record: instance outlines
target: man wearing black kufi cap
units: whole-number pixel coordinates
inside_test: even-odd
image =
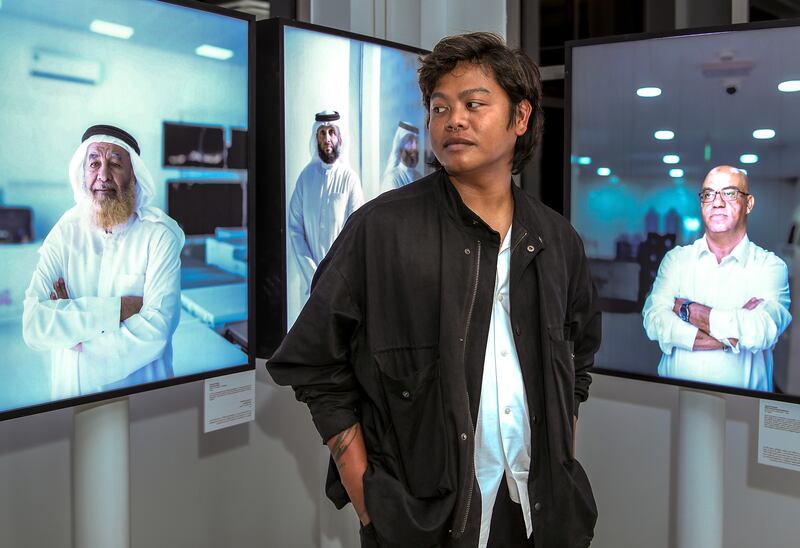
[[[141,158],[139,143],[127,132],[114,126],[98,125],[86,130],[69,166],[69,175],[76,204],[62,216],[47,236],[39,251],[40,257],[25,296],[23,318],[23,336],[28,346],[37,351],[50,351],[52,363],[51,378],[51,397],[55,400],[159,380],[172,375],[172,336],[178,324],[180,308],[180,254],[185,237],[178,224],[161,210],[150,205],[156,190],[152,176]]]
[[[304,279],[304,290],[307,295],[315,271],[335,240],[350,215],[365,202],[359,176],[340,156],[345,141],[341,116],[337,111],[324,111],[316,114],[311,134],[310,149],[312,159],[299,175],[289,206],[288,218],[291,241]]]

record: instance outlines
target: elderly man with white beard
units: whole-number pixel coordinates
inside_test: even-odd
[[[185,239],[181,228],[160,209],[150,206],[155,190],[153,179],[141,158],[138,143],[130,134],[113,126],[101,125],[88,128],[70,163],[69,174],[76,204],[61,217],[43,242],[38,263],[24,299],[23,334],[26,344],[34,350],[52,352],[51,395],[56,400],[164,379],[172,376],[172,336],[178,324],[180,311],[180,255]]]

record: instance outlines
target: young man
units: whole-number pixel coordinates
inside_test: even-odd
[[[426,178],[379,197],[355,212],[318,271],[309,302],[267,367],[277,383],[293,385],[298,399],[306,403],[336,465],[329,470],[328,494],[340,508],[351,500],[362,523],[362,546],[430,547],[435,546],[491,546],[584,547],[590,543],[597,514],[587,477],[572,455],[578,404],[588,396],[589,373],[600,338],[600,318],[582,244],[567,221],[515,187],[510,177],[530,159],[542,131],[541,90],[538,69],[524,53],[508,49],[497,35],[477,33],[443,39],[421,62],[419,84],[428,113],[432,147],[441,169]]]

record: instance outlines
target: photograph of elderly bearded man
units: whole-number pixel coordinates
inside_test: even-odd
[[[132,135],[117,127],[99,124],[86,130],[68,168],[75,204],[60,219],[46,237],[39,251],[39,260],[25,295],[22,324],[25,343],[35,351],[50,351],[52,364],[51,382],[53,399],[66,398],[172,377],[172,337],[180,318],[181,254],[185,236],[178,224],[161,210],[151,206],[155,192],[154,180],[141,158],[139,145]]]

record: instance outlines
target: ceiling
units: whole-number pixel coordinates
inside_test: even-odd
[[[56,2],[49,0],[0,0],[0,17],[10,16],[43,23],[61,28],[89,32],[90,21],[97,19],[130,26],[135,29],[134,34],[128,41],[133,44],[193,55],[195,48],[204,43],[232,50],[234,54],[228,63],[247,64],[247,25],[246,21],[155,0],[60,0]],[[108,40],[118,40],[117,38],[103,37]]]
[[[659,184],[669,179],[668,172],[671,167],[683,168],[685,180],[700,182],[711,166],[729,164],[747,168],[751,178],[795,180],[800,176],[800,92],[782,93],[776,88],[780,82],[800,78],[800,57],[796,54],[800,41],[800,26],[621,42],[577,47],[573,49],[572,78],[572,155],[592,157],[592,165],[579,166],[581,182],[601,178],[595,174],[598,166],[608,166],[620,180],[641,184]],[[663,94],[654,98],[638,98],[635,90],[642,86],[658,86]],[[754,140],[752,131],[760,128],[773,128],[777,135],[771,140]],[[653,133],[661,128],[675,131],[675,139],[667,141],[654,140]],[[751,152],[759,156],[758,164],[744,165],[739,162],[739,155]],[[664,154],[678,154],[682,162],[674,166],[663,164]],[[730,94],[725,90],[734,87],[737,92]],[[708,146],[710,159],[704,158]]]

